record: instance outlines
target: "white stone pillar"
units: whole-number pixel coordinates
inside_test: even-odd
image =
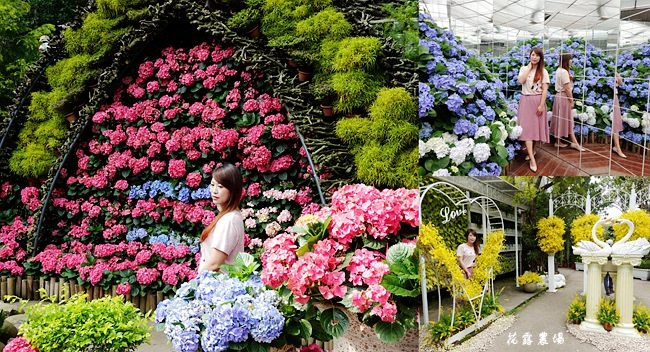
[[[582,260],[585,265],[585,270],[588,270],[588,285],[586,295],[586,316],[584,321],[580,325],[580,329],[589,331],[600,332],[604,332],[604,329],[597,319],[597,313],[601,298],[601,285],[602,281],[601,276],[602,271],[601,266],[607,263],[607,257],[599,256],[593,256],[583,255]]]
[[[642,258],[640,255],[612,255],[612,263],[617,266],[616,295],[616,309],[621,318],[619,322],[612,331],[613,334],[627,336],[640,337],[639,333],[635,330],[632,319],[633,315],[633,303],[634,299],[633,284],[633,266],[640,265]]]
[[[547,292],[557,292],[555,285],[555,276],[554,278],[555,272],[554,257],[554,253],[552,254],[548,254],[548,276],[547,274],[548,282],[548,288]]]

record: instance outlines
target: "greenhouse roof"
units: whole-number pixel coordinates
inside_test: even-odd
[[[435,177],[440,180],[448,182],[464,189],[482,196],[485,196],[499,202],[512,206],[516,206],[527,211],[528,206],[514,203],[513,198],[516,192],[521,191],[517,187],[499,177],[493,177],[487,176],[485,177]]]
[[[580,36],[589,41],[598,41],[603,49],[607,47],[616,48],[617,41],[620,37],[619,46],[637,45],[646,42],[650,37],[650,0],[464,0],[421,0],[421,5],[424,11],[432,15],[440,25],[450,28],[468,44],[483,44],[516,41],[542,35],[549,39],[560,40],[573,36]]]

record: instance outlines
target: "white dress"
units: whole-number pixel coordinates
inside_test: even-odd
[[[206,260],[206,255],[209,253],[208,248],[214,248],[228,255],[225,264],[232,264],[239,253],[244,251],[244,225],[242,216],[239,211],[234,211],[226,214],[221,217],[213,229],[207,237],[201,244],[201,261],[199,268],[200,270]]]

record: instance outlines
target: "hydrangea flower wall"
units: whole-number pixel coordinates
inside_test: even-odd
[[[420,152],[421,174],[432,172],[436,175],[468,175],[477,176],[500,175],[503,167],[514,157],[515,153],[520,147],[516,140],[521,131],[512,118],[514,111],[508,109],[503,92],[506,85],[481,62],[476,54],[466,49],[462,44],[451,32],[438,27],[427,14],[420,14],[421,47],[428,53],[425,65],[425,74],[419,85],[419,114],[422,124],[420,132]]]
[[[61,221],[54,224],[46,241],[53,243],[34,258],[29,269],[76,278],[87,284],[105,286],[122,284],[121,291],[137,294],[142,289],[168,291],[179,283],[192,277],[200,231],[213,220],[216,210],[210,199],[209,186],[212,171],[223,161],[235,163],[242,171],[246,188],[242,206],[249,250],[261,250],[262,240],[280,233],[304,212],[317,210],[311,172],[293,124],[289,121],[281,102],[267,93],[270,89],[259,72],[241,70],[232,57],[234,50],[215,44],[202,43],[190,49],[166,48],[158,57],[140,64],[137,74],[123,78],[112,99],[92,116],[92,132],[76,151],[76,162],[61,177],[66,186],[55,189],[52,205]]]

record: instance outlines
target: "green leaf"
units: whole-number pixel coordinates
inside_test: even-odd
[[[380,322],[375,325],[375,331],[377,336],[383,341],[389,343],[394,343],[399,341],[405,334],[405,330],[403,326],[399,323],[392,323]]]
[[[330,341],[334,338],[333,337],[332,335],[327,333],[322,326],[319,320],[311,320],[310,322],[312,326],[312,337],[317,340],[325,342]]]
[[[404,283],[400,278],[393,274],[385,274],[382,279],[381,285],[394,295],[404,297],[415,297],[419,296],[420,292],[420,287],[410,288],[404,287]]]
[[[321,312],[320,318],[321,325],[326,332],[334,337],[341,337],[349,325],[348,317],[339,309],[335,308],[331,308]]]
[[[301,335],[304,339],[308,339],[311,337],[312,333],[312,326],[310,322],[304,319],[300,319],[300,325]]]
[[[300,326],[302,326],[298,324],[294,324],[288,323],[290,324],[287,324],[285,329],[286,331],[289,335],[293,335],[295,336],[300,335],[301,331],[300,330]]]
[[[507,149],[504,147],[498,144],[496,148],[498,156],[503,159],[506,159],[507,161],[508,154]]]
[[[365,247],[377,250],[384,248],[386,245],[386,243],[382,241],[371,238],[368,238],[364,236],[363,238],[363,242],[364,246]]]
[[[392,264],[397,262],[401,262],[409,259],[413,254],[415,250],[415,246],[410,244],[402,243],[398,243],[398,244],[391,246],[388,250],[386,258],[389,264]]]
[[[345,260],[337,267],[335,271],[337,272],[342,270],[346,268],[349,264],[351,260],[354,255],[354,252],[348,252],[346,255]]]

